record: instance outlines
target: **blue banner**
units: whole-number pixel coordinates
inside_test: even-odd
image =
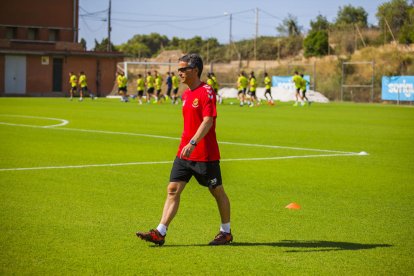
[[[283,89],[295,91],[295,86],[292,80],[292,76],[272,76],[272,86],[275,87],[281,88]],[[310,76],[308,75],[304,75],[304,79],[308,81],[307,82],[306,89],[309,90],[310,86],[309,87],[310,80]]]
[[[414,101],[414,76],[390,76],[392,77],[382,76],[382,100],[409,101]]]

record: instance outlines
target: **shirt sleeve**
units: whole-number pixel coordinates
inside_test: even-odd
[[[207,88],[204,96],[203,103],[204,101],[202,113],[203,117],[216,117],[217,115],[216,107],[215,102],[215,96],[211,88]]]

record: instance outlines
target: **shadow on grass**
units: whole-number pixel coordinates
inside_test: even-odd
[[[346,242],[324,241],[309,241],[287,240],[283,240],[278,242],[267,242],[263,243],[251,242],[232,242],[229,246],[243,247],[256,246],[263,246],[280,247],[291,248],[284,252],[317,252],[330,251],[353,250],[361,250],[372,249],[380,247],[390,247],[393,245],[385,244],[366,244]],[[163,245],[166,247],[180,247],[203,246],[210,246],[205,244],[194,244],[192,245]]]

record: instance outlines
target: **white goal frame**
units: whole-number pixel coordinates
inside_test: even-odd
[[[374,88],[375,68],[375,62],[373,61],[361,61],[357,62],[343,62],[342,65],[341,86],[341,101],[343,101],[343,98],[344,88],[371,88],[370,102],[373,102],[374,98]],[[363,64],[370,65],[372,69],[371,84],[368,85],[364,84],[344,84],[345,77],[346,75],[345,70],[345,66],[348,65],[365,65]]]

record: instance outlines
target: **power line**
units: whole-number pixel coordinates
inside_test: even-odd
[[[260,9],[259,9],[261,12],[269,16],[282,21],[283,19],[268,12],[264,10]]]
[[[110,20],[121,22],[135,22],[140,23],[138,22],[147,23],[171,23],[182,22],[201,21],[222,18],[228,16],[223,14],[224,15],[219,15],[203,17],[195,17],[185,18],[179,17],[182,19],[172,19],[162,20],[156,19],[157,20],[142,19],[135,19],[117,18],[113,18]],[[86,17],[96,19],[100,21],[102,21],[106,20],[105,18],[97,16],[101,13],[106,12],[109,10],[107,9],[102,11],[94,12],[89,12],[84,9],[81,6],[81,9],[87,14],[81,14],[80,16],[82,17]],[[241,14],[251,12],[255,10],[251,9],[247,9],[249,10],[238,11],[240,12],[230,13],[233,15]],[[133,13],[129,13],[127,14],[136,15],[143,15],[141,14]],[[152,15],[155,16],[165,17],[166,16],[158,15]],[[125,12],[116,12],[120,14]],[[147,14],[146,14],[145,16],[151,16]]]
[[[90,32],[94,33],[101,29],[102,29],[102,28],[104,24],[104,22],[96,29],[92,29],[88,24],[84,18],[81,18],[84,23],[86,27]]]
[[[82,15],[85,16],[94,15],[102,13],[104,13],[108,12],[108,9],[107,9],[100,11],[90,12],[83,8],[84,7],[79,6],[79,7],[82,11],[86,13],[87,14]]]

